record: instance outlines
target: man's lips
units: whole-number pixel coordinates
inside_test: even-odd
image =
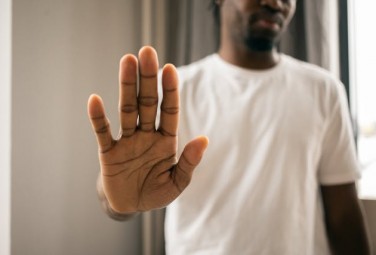
[[[280,24],[275,21],[270,20],[266,19],[260,19],[258,20],[253,24],[259,27],[263,27],[264,28],[273,30],[277,30],[281,28]]]
[[[250,21],[252,25],[256,25],[257,26],[266,28],[274,30],[277,30],[281,28],[283,24],[283,17],[279,14],[255,13],[257,14],[252,15]]]

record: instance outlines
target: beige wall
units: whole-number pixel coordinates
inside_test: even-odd
[[[10,121],[11,115],[11,68],[11,0],[2,0],[0,3],[0,78],[0,115],[1,119],[0,130],[0,255],[8,255],[10,251],[10,176],[11,170],[10,161],[11,139],[10,141],[11,127]]]
[[[86,115],[86,101],[91,93],[96,92],[103,96],[113,124],[113,129],[117,131],[117,74],[119,58],[126,52],[136,53],[140,45],[139,24],[140,9],[138,0],[113,0],[109,1],[95,0],[13,0],[12,57],[12,133],[11,140],[12,148],[11,209],[12,213],[11,226],[11,253],[15,255],[22,254],[34,255],[46,254],[63,255],[141,254],[140,219],[125,223],[114,222],[106,217],[100,209],[95,190],[95,181],[99,170],[98,166],[96,144]]]

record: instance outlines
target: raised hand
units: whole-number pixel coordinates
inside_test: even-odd
[[[112,210],[119,213],[131,213],[150,210],[164,207],[177,198],[190,182],[193,170],[198,165],[207,146],[208,142],[207,137],[199,137],[193,140],[186,145],[178,161],[177,158],[177,135],[179,112],[179,101],[178,78],[175,67],[170,64],[165,65],[162,72],[163,99],[161,104],[160,125],[156,130],[155,124],[158,102],[157,82],[158,64],[157,55],[154,49],[150,47],[143,47],[139,53],[139,60],[133,55],[126,55],[120,60],[119,81],[120,93],[119,100],[119,111],[121,127],[119,138],[115,140],[111,135],[109,122],[105,114],[104,106],[100,97],[96,95],[91,95],[88,102],[88,114],[95,132],[99,148],[99,157],[103,190]],[[137,84],[139,80],[139,92],[137,96]]]

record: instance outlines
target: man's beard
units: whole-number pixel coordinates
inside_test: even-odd
[[[260,51],[262,52],[271,51],[275,45],[275,44],[274,40],[265,38],[249,36],[247,37],[246,37],[244,41],[247,48],[253,51]]]

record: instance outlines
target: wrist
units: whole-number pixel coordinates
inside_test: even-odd
[[[138,213],[139,212],[129,213],[121,213],[116,211],[111,207],[109,202],[104,192],[101,177],[100,173],[97,179],[97,185],[96,183],[98,197],[101,203],[102,207],[106,213],[109,217],[115,220],[121,221],[125,221],[130,219],[137,215]]]

